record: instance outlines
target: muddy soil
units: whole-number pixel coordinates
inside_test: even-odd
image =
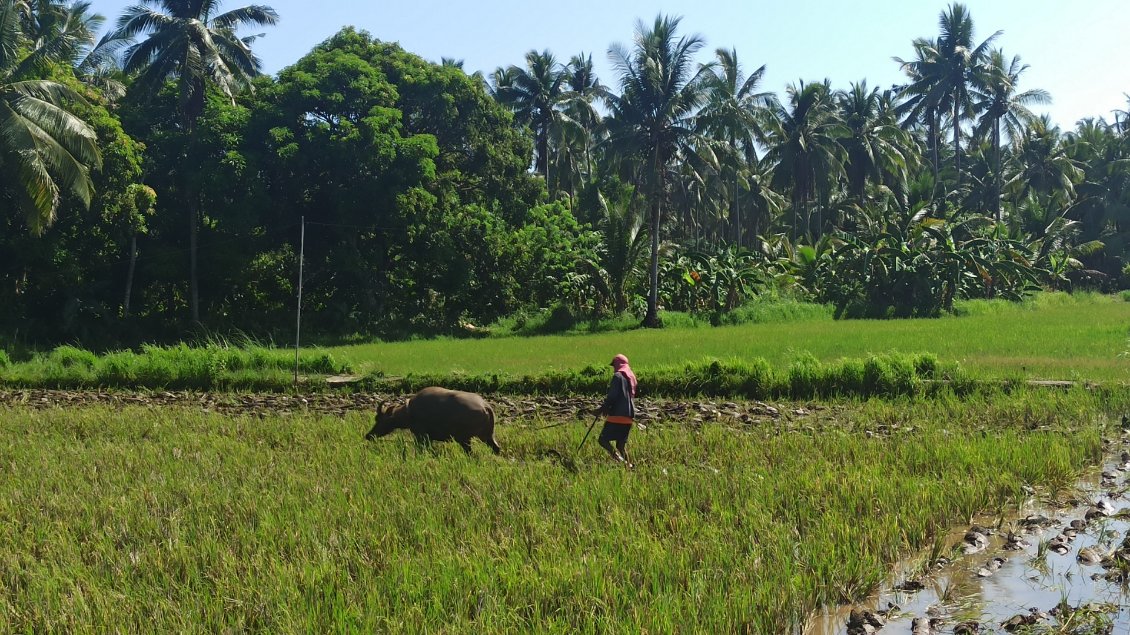
[[[232,416],[260,416],[301,413],[341,416],[351,413],[374,413],[379,404],[402,404],[409,396],[368,393],[321,393],[299,394],[198,392],[180,391],[120,391],[22,389],[18,390],[0,390],[0,405],[16,405],[35,408],[64,408],[97,405],[114,407],[131,406],[154,407],[191,407]],[[673,401],[640,398],[636,402],[638,419],[642,421],[665,421],[691,423],[710,421],[751,424],[780,420],[789,422],[808,417],[818,410],[827,410],[822,406],[776,406],[757,401],[743,402]],[[487,400],[494,406],[498,420],[503,423],[510,421],[587,419],[600,401],[600,396],[558,396],[516,397],[488,395]]]
[[[1084,475],[1073,492],[1050,499],[1032,494],[1013,518],[979,517],[969,526],[957,527],[946,539],[945,556],[929,563],[924,555],[898,564],[882,590],[858,605],[834,607],[815,613],[801,631],[805,635],[849,635],[899,633],[938,635],[973,633],[1070,633],[1075,634],[1130,633],[1130,451],[1130,435],[1109,444],[1110,453],[1102,468]],[[1085,626],[1065,627],[1067,622],[1084,624],[1089,617],[1082,612],[1069,616],[1060,603],[1072,608],[1091,607],[1089,613],[1102,615],[1102,627]]]

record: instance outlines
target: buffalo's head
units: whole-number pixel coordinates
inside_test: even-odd
[[[386,435],[397,429],[396,420],[392,413],[391,409],[387,409],[382,406],[378,408],[375,420],[375,424],[369,432],[365,436],[366,440],[369,440]]]

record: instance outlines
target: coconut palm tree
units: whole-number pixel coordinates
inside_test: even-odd
[[[105,18],[99,14],[91,12],[91,3],[86,1],[60,2],[56,0],[33,0],[28,2],[29,10],[26,14],[24,29],[26,35],[36,48],[41,48],[49,43],[66,49],[68,56],[75,54],[84,47],[90,46],[95,40],[94,34],[102,28]]]
[[[708,71],[695,65],[692,57],[704,44],[699,35],[679,36],[677,31],[682,18],[659,15],[651,26],[637,21],[633,46],[629,49],[619,44],[610,47],[609,57],[618,75],[620,95],[605,91],[603,95],[609,109],[607,147],[611,156],[622,166],[628,168],[647,199],[650,211],[651,254],[648,305],[643,325],[647,327],[661,326],[658,314],[658,270],[660,227],[670,181],[668,172],[677,159],[692,167],[699,165],[715,166],[717,161],[694,127],[694,117],[704,98],[703,77]]]
[[[82,102],[82,97],[65,85],[39,78],[39,69],[67,59],[69,47],[49,37],[33,44],[24,35],[21,22],[29,7],[21,0],[0,0],[0,197],[7,199],[8,206],[22,212],[31,231],[39,235],[54,221],[62,190],[68,190],[85,204],[89,205],[93,188],[89,169],[100,167],[101,159],[94,129],[67,109],[69,104]]]
[[[596,201],[602,215],[597,224],[601,237],[601,243],[594,258],[582,260],[580,264],[590,277],[596,290],[614,309],[617,315],[624,313],[628,308],[628,289],[634,279],[638,279],[643,254],[646,247],[646,235],[643,229],[645,219],[637,208],[635,193],[630,188],[612,192],[607,196],[602,192],[598,192]]]
[[[1083,177],[1076,187],[1078,198],[1071,211],[1071,217],[1080,221],[1083,235],[1088,240],[1104,237],[1119,254],[1130,245],[1130,137],[1120,134],[1118,127],[1103,120],[1085,119],[1077,124],[1076,130],[1066,136],[1066,149],[1069,157],[1083,168]]]
[[[534,168],[536,172],[544,176],[548,187],[550,163],[550,138],[562,115],[561,111],[564,98],[568,90],[568,75],[565,68],[550,51],[531,50],[526,55],[526,67],[510,66],[503,77],[507,80],[505,86],[498,86],[498,100],[512,109],[518,122],[529,126],[534,134],[535,146]]]
[[[562,125],[556,126],[551,171],[556,171],[555,184],[558,190],[567,194],[572,200],[580,189],[591,182],[595,169],[594,147],[602,132],[602,119],[594,104],[604,88],[596,77],[591,56],[582,53],[572,56],[564,68],[568,91],[562,98]]]
[[[249,46],[257,36],[239,37],[236,32],[240,27],[275,25],[279,18],[270,6],[252,5],[220,13],[221,0],[141,0],[139,4],[126,9],[111,36],[115,41],[130,40],[144,34],[146,38],[124,49],[122,66],[125,73],[136,74],[134,87],[154,96],[170,79],[176,82],[181,120],[191,140],[195,137],[196,123],[204,110],[208,88],[216,88],[234,102],[235,94],[261,72],[261,63]],[[190,269],[190,305],[192,320],[199,323],[199,297],[197,275],[197,235],[201,211],[198,193],[190,190],[188,206]]]
[[[1124,92],[1124,96],[1127,101],[1127,110],[1120,110],[1116,109],[1114,112],[1114,128],[1121,134],[1125,135],[1130,134],[1130,94]]]
[[[905,203],[905,191],[909,171],[917,154],[913,137],[899,126],[890,91],[880,92],[878,88],[868,89],[866,81],[851,84],[849,90],[837,93],[837,104],[847,132],[840,142],[845,151],[844,166],[849,193],[862,207],[866,185],[869,180],[879,185],[888,185]]]
[[[1001,126],[1002,122],[1010,139],[1017,139],[1023,127],[1036,117],[1027,106],[1050,103],[1051,98],[1047,91],[1036,89],[1020,92],[1018,88],[1020,76],[1029,66],[1021,63],[1019,55],[1007,62],[1003,50],[995,49],[989,55],[982,73],[978,74],[974,88],[977,99],[977,109],[981,115],[974,132],[982,138],[986,133],[991,134],[994,169],[994,212],[998,223],[1003,221],[1000,199],[1002,183],[1001,144]]]
[[[813,205],[825,200],[843,172],[844,153],[839,141],[849,133],[835,107],[829,80],[820,82],[787,86],[787,103],[776,105],[767,140],[769,147],[767,158],[775,165],[771,187],[779,191],[790,191],[793,210],[792,237],[794,241],[800,233],[813,237],[813,215],[817,216],[815,237],[823,231],[818,206],[814,214]],[[804,232],[799,232],[798,224],[804,222]]]
[[[972,90],[976,75],[980,70],[992,43],[1002,32],[998,31],[982,42],[974,46],[974,26],[967,7],[955,2],[939,15],[940,36],[936,39],[919,38],[913,42],[916,58],[908,62],[895,57],[912,82],[902,89],[907,99],[904,108],[908,115],[918,120],[925,120],[930,129],[930,136],[935,166],[935,182],[937,182],[938,162],[937,136],[943,114],[947,115],[952,128],[955,176],[958,186],[961,180],[961,124],[972,117],[975,109]]]
[[[1041,204],[1052,208],[1053,213],[1062,214],[1075,198],[1075,185],[1082,179],[1083,173],[1079,165],[1069,154],[1067,145],[1058,127],[1053,125],[1047,115],[1042,115],[1032,120],[1024,129],[1019,138],[1016,151],[1017,162],[1021,168],[1014,181],[1018,200],[1031,195],[1039,196]]]
[[[960,186],[961,174],[961,152],[960,143],[962,122],[972,117],[975,107],[971,89],[994,40],[1003,33],[999,30],[979,44],[974,45],[974,25],[968,9],[960,3],[954,3],[939,15],[940,36],[937,41],[937,56],[942,68],[942,73],[932,92],[938,104],[948,104],[953,135],[954,164],[956,177]]]
[[[109,33],[96,43],[95,33],[101,31],[106,19],[100,14],[92,12],[92,2],[81,0],[69,2],[60,2],[56,0],[35,0],[25,20],[25,31],[38,47],[49,43],[58,49],[59,56],[72,64],[76,76],[83,82],[101,92],[102,96],[111,102],[124,95],[125,87],[122,82],[116,56],[127,42],[113,38]]]
[[[505,103],[509,96],[508,91],[512,90],[514,77],[511,71],[511,67],[503,67],[499,66],[489,76],[489,83],[488,88],[489,92],[494,99],[500,103]]]
[[[708,137],[723,144],[726,151],[719,155],[729,158],[724,162],[731,172],[727,181],[731,184],[729,206],[731,241],[741,244],[742,226],[739,202],[741,182],[745,180],[749,165],[757,161],[757,145],[765,140],[763,122],[770,106],[775,100],[773,93],[758,90],[765,71],[765,65],[760,66],[746,77],[735,49],[716,49],[716,61],[702,77],[707,99],[697,118],[700,131]]]
[[[915,53],[915,58],[908,61],[897,57],[893,58],[911,82],[899,89],[901,102],[897,108],[900,115],[904,116],[904,125],[911,127],[921,124],[926,126],[927,145],[930,153],[935,189],[940,182],[940,163],[939,154],[941,115],[944,109],[938,101],[934,88],[941,80],[943,70],[937,53],[938,47],[935,39],[917,38],[912,43]]]

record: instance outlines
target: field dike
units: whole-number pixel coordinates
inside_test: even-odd
[[[74,408],[91,406],[189,407],[230,416],[289,416],[300,413],[343,417],[351,412],[374,413],[380,405],[401,405],[407,401],[408,395],[361,392],[344,394],[327,392],[300,394],[259,393],[217,393],[213,392],[27,389],[0,390],[0,405],[34,408]],[[637,417],[640,421],[713,422],[756,424],[779,419],[792,420],[805,418],[815,409],[825,409],[823,405],[780,407],[757,401],[731,401],[648,399],[636,399]],[[571,396],[521,396],[488,395],[500,423],[516,419],[538,422],[587,417],[600,402],[601,397]]]
[[[1107,457],[1101,469],[1088,470],[1073,488],[1060,492],[1038,494],[1035,490],[1015,508],[1001,515],[976,517],[971,524],[959,526],[938,540],[929,552],[898,562],[880,590],[862,602],[823,609],[814,613],[799,632],[805,635],[863,635],[873,633],[911,633],[915,635],[969,635],[999,632],[1041,634],[1101,635],[1130,632],[1130,432],[1124,428],[1118,440],[1107,443]]]

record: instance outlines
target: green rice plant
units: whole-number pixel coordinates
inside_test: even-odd
[[[10,365],[11,361],[9,355],[4,349],[0,349],[0,370]]]
[[[559,466],[549,452],[576,448],[589,421],[538,431],[534,420],[507,419],[497,431],[505,456],[497,458],[478,445],[469,457],[451,443],[419,447],[404,433],[364,443],[370,415],[229,417],[187,409],[97,408],[62,410],[0,409],[0,463],[7,470],[0,482],[0,610],[12,632],[224,632],[794,632],[816,606],[862,600],[878,587],[894,562],[935,545],[938,537],[979,511],[1020,506],[1019,485],[1074,477],[1101,459],[1103,418],[1125,406],[1128,397],[1072,391],[862,401],[813,415],[812,432],[790,432],[772,423],[742,427],[659,423],[633,435],[636,470],[615,466],[591,443],[578,452],[574,471]],[[869,437],[862,433],[877,421],[903,421],[903,432]],[[1047,429],[1030,429],[1031,417],[1046,417]]]
[[[799,301],[791,299],[768,298],[764,299],[757,298],[731,311],[720,314],[715,321],[719,325],[731,325],[773,323],[792,323],[811,320],[832,320],[834,310],[832,306]]]
[[[799,399],[808,399],[815,398],[820,392],[819,378],[820,362],[815,356],[806,351],[800,354],[793,361],[788,370],[788,378],[791,397]]]
[[[47,357],[47,363],[56,364],[64,368],[78,367],[89,368],[93,368],[97,360],[97,356],[95,353],[68,345],[65,345],[54,348]]]
[[[818,319],[694,328],[635,329],[621,332],[524,337],[497,337],[475,340],[435,340],[362,344],[331,348],[333,355],[363,372],[379,371],[391,377],[411,374],[490,373],[519,376],[580,367],[607,359],[617,353],[626,353],[641,378],[659,368],[675,367],[704,358],[752,360],[762,358],[775,368],[788,368],[799,351],[807,351],[825,365],[844,358],[857,359],[893,351],[905,354],[929,353],[939,364],[961,367],[961,379],[995,380],[1010,372],[1028,379],[1067,379],[1073,373],[1088,381],[1130,383],[1130,361],[1116,354],[1126,349],[1126,324],[1130,322],[1130,305],[1113,296],[1039,294],[1026,304],[1001,303],[1000,310],[944,319],[878,320],[830,320]]]
[[[889,354],[878,356],[870,356],[864,363],[864,395],[893,395],[914,394],[918,391],[919,381],[918,368],[928,366],[918,364],[916,359],[904,355],[894,354]]]
[[[266,348],[254,345],[249,348],[238,348],[216,343],[196,348],[183,343],[168,347],[146,345],[139,351],[115,351],[98,356],[88,351],[71,347],[59,347],[46,356],[40,356],[30,361],[0,366],[0,380],[10,385],[62,387],[107,387],[216,389],[232,386],[256,387],[261,390],[282,390],[293,384],[294,355],[292,351]],[[329,352],[322,350],[311,350],[300,355],[299,372],[329,375],[344,372],[349,368],[337,362]]]
[[[819,398],[913,395],[925,393],[924,379],[942,368],[932,356],[891,353],[862,360],[842,360],[824,365],[809,353],[801,353],[787,370],[774,369],[765,359],[711,359],[670,367],[655,368],[641,379],[641,394],[649,396],[688,397],[704,396],[755,399],[784,398],[808,399]],[[510,377],[492,373],[488,375],[456,374],[422,374],[403,377],[370,376],[360,385],[363,389],[402,392],[413,392],[426,386],[437,385],[474,392],[520,394],[568,393],[599,394],[607,387],[609,369],[590,365],[575,371],[553,371],[538,375]],[[960,370],[955,367],[944,370],[951,377],[960,377]]]

